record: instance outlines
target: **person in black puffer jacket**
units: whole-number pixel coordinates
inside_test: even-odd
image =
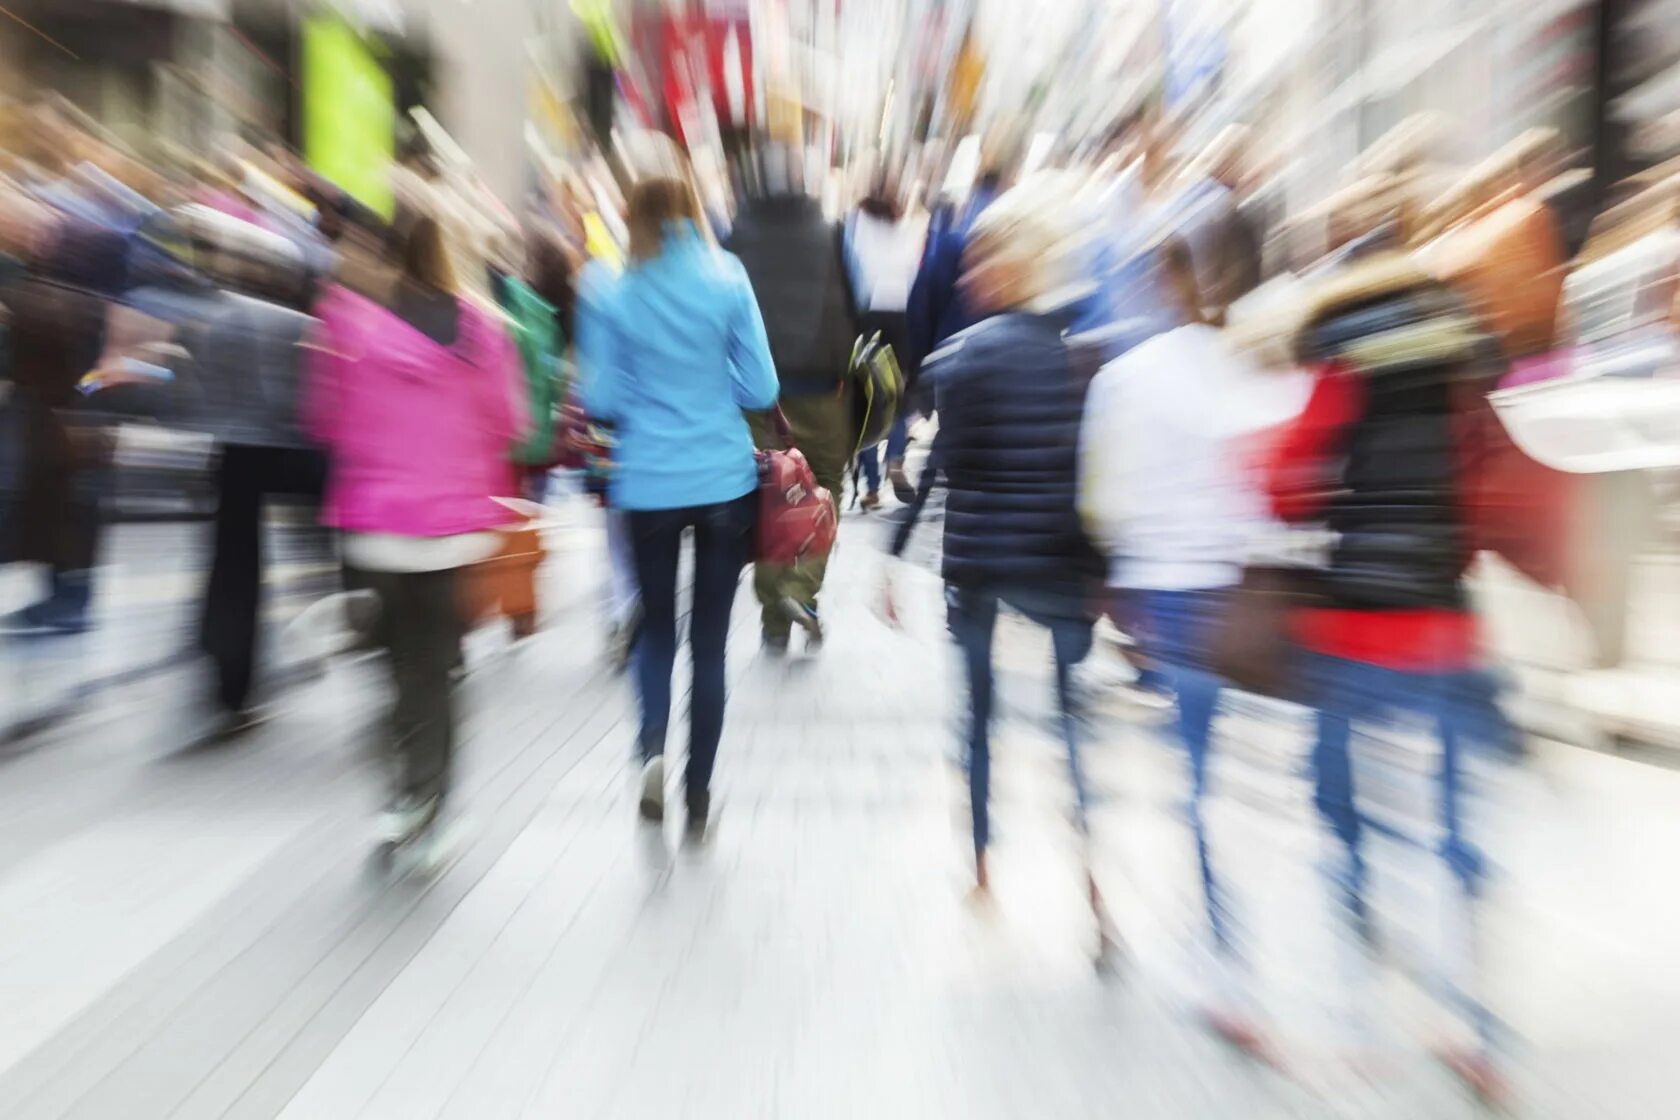
[[[930,356],[925,370],[933,378],[940,428],[913,507],[893,542],[893,555],[900,555],[935,476],[944,477],[947,488],[943,567],[950,629],[963,653],[971,695],[967,743],[978,892],[989,892],[987,865],[990,719],[993,693],[992,640],[999,609],[1005,604],[1052,632],[1062,734],[1067,747],[1081,830],[1087,802],[1079,757],[1079,708],[1071,671],[1091,650],[1095,595],[1104,568],[1084,531],[1077,508],[1077,444],[1085,387],[1064,340],[1065,317],[1049,309],[1064,305],[1075,231],[1065,228],[1052,192],[1030,182],[1000,197],[975,223],[962,259],[964,296],[985,317]],[[1109,946],[1108,927],[1087,860],[1087,882],[1099,927],[1101,952]]]

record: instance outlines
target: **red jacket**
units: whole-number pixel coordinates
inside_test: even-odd
[[[1295,624],[1297,639],[1307,648],[1326,655],[1408,671],[1449,671],[1468,667],[1476,661],[1478,643],[1475,617],[1468,611],[1444,608],[1369,610],[1324,607],[1301,610]],[[1265,467],[1266,487],[1274,512],[1287,523],[1318,520],[1335,486],[1335,461],[1342,431],[1361,417],[1364,407],[1362,376],[1334,364],[1325,364],[1318,371],[1313,390],[1304,411],[1282,430]],[[1462,480],[1471,477],[1474,449],[1466,438],[1457,443]],[[1465,507],[1469,488],[1460,486],[1460,504]],[[1467,568],[1472,554],[1467,553],[1463,561]]]

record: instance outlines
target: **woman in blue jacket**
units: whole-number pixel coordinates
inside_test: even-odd
[[[695,558],[690,641],[693,663],[690,741],[685,783],[688,837],[704,838],[710,804],[709,787],[725,710],[725,646],[736,584],[749,555],[756,514],[757,473],[753,442],[743,412],[773,408],[780,392],[757,302],[741,263],[715,246],[701,230],[699,205],[691,186],[681,178],[659,177],[638,182],[629,196],[630,264],[618,278],[596,277],[580,295],[577,324],[584,406],[591,415],[613,422],[618,433],[610,500],[627,514],[643,613],[637,668],[642,713],[640,813],[649,822],[664,819],[665,749],[676,642],[676,584],[683,533],[694,530]]]

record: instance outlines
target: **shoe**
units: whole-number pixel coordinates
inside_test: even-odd
[[[262,710],[254,707],[244,707],[235,709],[226,709],[218,717],[210,734],[212,740],[223,741],[235,738],[260,726],[269,720],[269,714]]]
[[[806,631],[806,650],[814,652],[820,649],[824,638],[823,628],[816,608],[789,597],[783,600],[783,611],[790,620]]]
[[[866,512],[874,511],[881,506],[882,500],[878,490],[871,490],[864,495],[860,500],[859,504],[861,509]]]
[[[397,797],[380,815],[377,826],[380,841],[384,846],[397,847],[406,844],[422,833],[437,816],[440,800],[436,797],[421,798],[411,794],[404,794]]]
[[[89,628],[86,611],[48,599],[10,613],[0,619],[0,632],[23,636],[67,636],[85,633]]]
[[[643,766],[640,786],[639,815],[645,822],[658,823],[663,821],[665,801],[664,759],[661,754],[648,759]]]
[[[779,659],[785,657],[789,651],[789,634],[772,634],[766,630],[763,635],[763,644],[766,654],[773,658]]]
[[[685,821],[683,841],[685,846],[692,848],[700,847],[706,843],[709,837],[710,805],[710,793],[703,793],[698,795],[690,794],[687,799],[687,813]]]
[[[906,472],[902,463],[897,463],[888,467],[887,476],[897,500],[904,504],[911,504],[915,497],[915,489],[908,479]]]

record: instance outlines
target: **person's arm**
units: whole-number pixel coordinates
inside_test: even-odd
[[[919,476],[915,494],[895,530],[889,553],[895,558],[900,558],[905,550],[942,467],[943,455],[947,429],[942,427],[936,435],[928,457]]]
[[[907,300],[905,333],[909,351],[905,358],[905,369],[918,372],[922,364],[938,345],[937,332],[945,311],[946,297],[941,291],[941,260],[943,233],[937,230],[930,233]]]
[[[1129,500],[1138,484],[1136,444],[1123,430],[1126,417],[1126,379],[1130,373],[1122,359],[1104,368],[1092,381],[1081,420],[1078,449],[1079,511],[1087,533],[1107,558],[1120,553],[1132,507]]]
[[[743,271],[733,293],[728,332],[728,348],[731,377],[737,406],[748,411],[764,411],[776,406],[780,389],[759,306],[750,284]]]
[[[300,404],[300,417],[305,433],[321,447],[332,450],[339,441],[344,385],[354,361],[346,352],[348,342],[337,320],[337,313],[329,306],[323,309],[323,316],[300,344],[302,352],[299,356],[302,367],[302,398]]]
[[[1285,522],[1303,522],[1319,517],[1332,489],[1333,459],[1339,447],[1341,434],[1358,416],[1362,405],[1363,388],[1356,374],[1333,364],[1319,369],[1308,403],[1296,419],[1285,427],[1271,453],[1266,470],[1266,488],[1273,512]]]
[[[578,370],[578,397],[588,415],[606,420],[617,420],[625,396],[627,372],[623,367],[622,349],[606,294],[597,283],[589,283],[586,275],[586,281],[579,293],[576,315],[576,351]]]
[[[948,351],[946,355],[938,356],[927,371],[928,379],[935,386],[934,404],[940,416],[940,425],[919,478],[915,495],[895,533],[890,552],[894,557],[900,556],[907,545],[922,510],[935,484],[967,423],[966,410],[969,402],[960,389],[953,392],[951,382],[960,375],[955,365],[960,360],[956,354]]]
[[[511,449],[528,438],[532,425],[529,384],[522,358],[511,337],[508,327],[499,320],[492,319],[486,323],[489,368],[495,376],[487,381],[486,400],[487,423],[493,436]]]

